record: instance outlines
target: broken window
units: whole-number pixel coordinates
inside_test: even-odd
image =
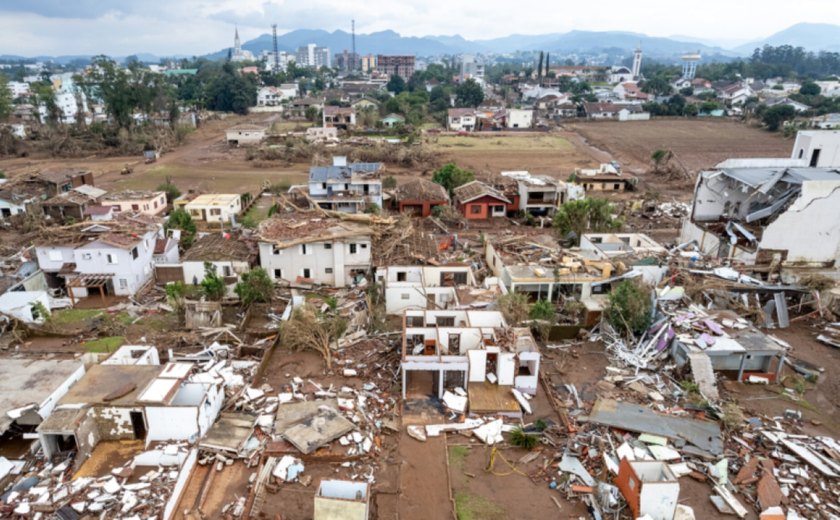
[[[404,282],[406,281],[407,273],[405,272],[399,272],[396,274],[396,278],[398,282]]]
[[[329,250],[332,249],[332,244],[330,243],[325,243],[323,248]]]
[[[307,278],[307,279],[311,278],[311,271],[309,268],[305,268],[303,269],[302,270],[302,274],[303,278]]]
[[[282,269],[274,269],[274,277],[277,278],[283,278],[283,274]]]
[[[117,264],[118,262],[117,256],[114,254],[110,253],[106,255],[107,263],[110,264]]]
[[[133,247],[135,248],[132,248],[131,253],[133,259],[137,259],[139,255],[137,247]]]
[[[333,272],[333,268],[325,268],[325,273],[328,274],[332,274]]]
[[[357,244],[349,244],[349,250],[350,254],[356,254],[357,252]]]
[[[308,251],[307,244],[301,244],[300,249],[301,255],[307,255],[308,253]]]

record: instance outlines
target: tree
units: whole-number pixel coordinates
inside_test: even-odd
[[[688,86],[681,89],[679,90],[680,94],[686,97],[690,97],[694,94],[694,90],[692,86]]]
[[[305,304],[295,309],[290,319],[282,325],[280,331],[281,345],[297,351],[313,350],[321,354],[328,369],[331,367],[331,343],[343,335],[347,327],[347,321],[340,316],[320,314],[309,304]]]
[[[673,89],[667,78],[661,75],[659,75],[645,81],[642,87],[642,92],[650,93],[656,96],[662,96],[670,94]]]
[[[205,275],[204,279],[200,282],[202,294],[208,299],[214,301],[219,301],[225,296],[226,288],[224,280],[217,272],[216,266],[209,262],[204,262]]]
[[[397,180],[391,175],[389,175],[382,180],[382,187],[385,189],[393,189],[397,187]]]
[[[537,72],[538,80],[542,78],[543,68],[544,55],[543,51],[540,51],[539,58],[539,60],[537,68]]]
[[[167,201],[167,203],[172,204],[174,200],[178,198],[181,194],[180,190],[172,183],[170,178],[167,177],[166,181],[158,186],[156,190],[165,192]]]
[[[623,221],[613,216],[613,207],[606,199],[594,198],[570,201],[560,206],[554,216],[553,225],[563,236],[574,233],[575,242],[579,244],[581,236],[587,232],[597,233],[618,230],[623,226]]]
[[[482,88],[474,79],[470,78],[458,85],[455,90],[456,98],[456,105],[459,107],[470,107],[475,108],[483,102],[484,98],[484,93]]]
[[[545,77],[549,77],[549,64],[550,54],[548,53],[546,53],[545,60]]]
[[[444,187],[451,195],[454,189],[462,185],[474,180],[474,174],[470,171],[459,168],[453,163],[448,163],[439,169],[433,174],[432,181]]]
[[[802,82],[799,92],[801,95],[810,96],[818,96],[821,92],[821,87],[816,83],[812,81]]]
[[[781,127],[784,122],[794,119],[796,113],[794,108],[789,105],[776,105],[765,110],[762,116],[762,120],[769,131],[776,131]]]
[[[510,326],[516,326],[528,318],[530,305],[526,294],[519,292],[512,292],[501,296],[496,299],[496,306]]]
[[[387,91],[394,93],[392,94],[398,95],[406,90],[406,85],[405,81],[401,76],[394,74],[390,78],[386,85]]]
[[[0,74],[0,119],[3,119],[12,114],[12,95],[10,90],[8,87],[8,83],[7,79],[4,75]]]
[[[46,120],[40,122],[52,125],[60,123],[62,118],[62,112],[56,101],[56,96],[52,84],[48,82],[38,81],[30,84],[30,90],[32,98],[32,104],[38,107],[43,106],[46,110]],[[40,118],[40,110],[36,113]]]
[[[430,93],[430,97],[429,110],[432,112],[439,112],[446,111],[450,105],[449,97],[442,86],[439,85],[434,87]]]
[[[248,306],[256,302],[261,302],[265,303],[270,302],[273,295],[274,288],[274,284],[267,272],[261,267],[257,267],[241,275],[241,281],[236,284],[234,290],[244,305]]]
[[[553,325],[556,315],[556,310],[555,306],[552,302],[543,299],[538,301],[531,306],[529,313],[529,318],[533,320],[539,320],[551,322]]]
[[[608,305],[605,311],[605,316],[608,322],[617,330],[628,336],[643,334],[650,327],[652,320],[652,302],[649,288],[633,280],[624,280],[614,287],[610,293]]]
[[[193,242],[196,231],[196,226],[188,212],[184,208],[179,208],[172,211],[169,216],[165,225],[165,230],[176,229],[181,231],[180,243],[183,248],[189,248]]]

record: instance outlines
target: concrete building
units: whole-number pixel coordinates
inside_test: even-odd
[[[267,130],[264,126],[248,124],[240,124],[227,129],[226,132],[226,140],[228,144],[232,146],[251,145],[258,144],[264,140],[266,135]]]
[[[149,215],[155,216],[163,214],[167,207],[166,193],[162,191],[139,190],[124,190],[122,191],[109,193],[102,197],[100,204],[106,207],[114,207],[116,212],[138,212]]]
[[[42,290],[36,291],[9,291],[0,295],[0,314],[12,317],[28,324],[41,324],[47,319],[50,311],[50,301],[46,292]]]
[[[397,75],[408,81],[415,71],[415,56],[409,55],[377,55],[375,69],[380,75],[389,78],[394,75]]]
[[[635,233],[592,233],[581,236],[580,247],[582,252],[591,254],[592,257],[603,260],[609,260],[623,256],[636,255],[652,256],[665,254],[667,250],[645,234]]]
[[[536,215],[550,215],[561,205],[569,201],[584,198],[584,189],[577,185],[559,180],[549,176],[535,176],[526,171],[511,171],[509,172],[501,172],[501,176],[516,180],[518,195],[518,210]]]
[[[186,284],[198,284],[205,278],[205,263],[209,263],[216,269],[216,273],[223,277],[230,296],[234,295],[233,289],[236,283],[241,280],[241,275],[248,272],[256,259],[256,252],[251,250],[250,244],[240,237],[228,234],[214,233],[208,233],[194,241],[191,247],[184,254],[180,261],[181,275],[180,279]],[[160,272],[162,265],[157,265],[156,270]]]
[[[760,264],[827,266],[838,265],[840,258],[840,194],[840,170],[832,168],[816,168],[796,166],[806,161],[802,159],[741,159],[725,161],[712,170],[701,172],[697,180],[690,218],[684,221],[680,241],[696,240],[701,250],[706,254]]]
[[[323,127],[334,127],[346,130],[356,127],[356,110],[352,107],[342,107],[329,105],[324,107],[322,113],[323,123]]]
[[[370,275],[372,232],[368,225],[324,217],[311,219],[292,215],[281,215],[262,221],[258,230],[260,264],[274,280],[284,280],[291,283],[304,284],[321,284],[336,287],[349,286]]]
[[[451,131],[462,132],[460,131],[470,132],[475,130],[478,117],[474,109],[464,108],[453,108],[448,110],[447,117],[447,129]]]
[[[259,88],[257,92],[257,106],[279,106],[283,101],[295,98],[298,94],[299,86],[294,83],[289,84],[283,84],[278,87],[270,86],[264,86]]]
[[[330,68],[332,66],[330,49],[325,47],[320,47],[313,43],[299,47],[296,53],[296,57],[295,61],[297,66],[303,67],[314,68],[326,67]]]
[[[100,441],[143,440],[147,446],[153,441],[181,441],[194,440],[204,435],[216,419],[225,397],[221,383],[197,382],[191,379],[193,365],[189,363],[169,363],[165,365],[95,364],[60,400],[47,419],[36,429],[47,458],[62,451],[76,450],[78,460],[84,461]]]
[[[77,233],[59,237],[36,246],[35,251],[39,265],[46,275],[49,287],[67,291],[69,297],[74,300],[97,294],[103,297],[107,295],[132,296],[152,279],[153,271],[153,261],[154,247],[158,238],[164,238],[161,222],[141,214],[123,215],[111,222],[102,222],[78,229]]]
[[[323,209],[353,213],[363,212],[367,208],[374,204],[382,209],[383,201],[381,171],[384,165],[380,163],[348,163],[345,156],[334,156],[332,166],[315,166],[310,168],[308,187],[296,186],[291,188],[290,192],[307,191],[309,199]]]
[[[13,440],[23,438],[23,432],[31,432],[50,415],[58,402],[74,384],[84,376],[85,370],[84,364],[76,360],[48,359],[5,358],[0,363],[0,434],[4,439]]]
[[[829,168],[840,167],[840,130],[811,130],[807,131],[798,131],[791,155],[791,159],[806,161],[807,166],[814,167]]]
[[[211,223],[229,222],[242,211],[242,199],[240,195],[236,194],[203,194],[194,198],[182,206],[191,216],[195,220]]]
[[[447,265],[445,266],[390,266],[378,270],[376,277],[383,283],[385,292],[386,314],[401,314],[407,310],[424,310],[447,309],[459,307],[456,287],[461,286],[474,286],[476,282],[470,265]]]
[[[500,312],[476,310],[406,310],[403,319],[403,341],[401,358],[403,398],[410,392],[430,390],[439,397],[443,397],[445,387],[450,385],[464,387],[469,393],[471,411],[475,413],[490,412],[521,415],[518,403],[514,401],[513,408],[481,409],[482,394],[489,392],[501,392],[509,395],[512,388],[531,395],[536,394],[539,378],[540,352],[528,328],[509,328]],[[434,389],[421,389],[410,379],[418,372],[431,373]]]

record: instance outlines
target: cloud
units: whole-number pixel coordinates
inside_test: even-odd
[[[272,24],[277,22],[280,33],[298,29],[350,30],[350,19],[355,19],[357,34],[393,30],[407,36],[458,34],[469,39],[485,39],[514,34],[534,34],[564,32],[571,30],[618,30],[644,33],[654,36],[685,34],[708,39],[747,40],[763,37],[801,21],[815,21],[840,24],[840,2],[823,0],[799,0],[793,12],[780,0],[766,0],[759,11],[749,2],[708,0],[688,17],[669,0],[645,0],[644,5],[629,7],[625,0],[601,0],[596,10],[584,3],[559,5],[555,0],[534,0],[524,9],[515,9],[505,0],[463,0],[395,2],[391,0],[213,0],[0,0],[0,53],[28,55],[90,54],[103,53],[118,55],[141,53],[200,55],[229,47],[232,43],[233,24],[238,25],[243,42],[269,32]]]

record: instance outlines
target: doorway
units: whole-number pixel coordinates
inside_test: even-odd
[[[812,167],[817,167],[819,161],[821,150],[822,149],[815,149],[812,154],[809,166]]]
[[[147,431],[143,413],[140,411],[130,411],[130,418],[132,425],[134,433],[134,438],[138,440],[145,440]]]

